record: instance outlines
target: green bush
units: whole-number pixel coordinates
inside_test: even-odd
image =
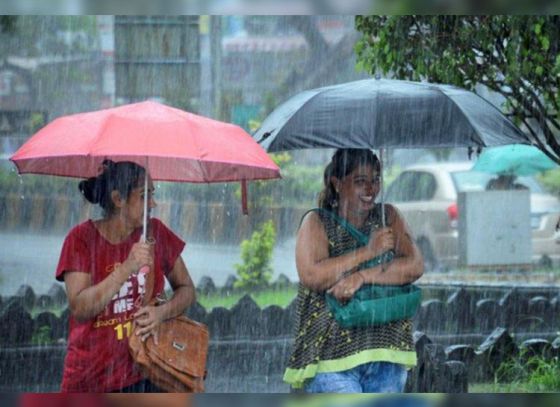
[[[79,180],[75,178],[69,178],[41,175],[31,175],[33,174],[18,175],[15,169],[15,165],[3,163],[0,169],[0,190],[4,195],[15,194],[26,197],[36,194],[51,195],[58,195],[71,196],[80,194],[77,185]]]
[[[45,325],[40,327],[33,333],[31,340],[32,345],[48,345],[53,343],[52,336],[52,332],[51,327]]]
[[[270,282],[272,274],[272,268],[270,263],[272,258],[272,254],[276,239],[276,230],[273,222],[269,220],[253,233],[250,239],[244,240],[241,244],[241,255],[242,263],[235,266],[239,279],[235,284],[235,288],[262,288],[267,286]]]
[[[305,165],[296,164],[293,160],[293,156],[287,152],[275,153],[270,155],[273,160],[281,169],[282,179],[271,180],[252,182],[248,184],[248,198],[251,207],[270,206],[309,207],[316,205],[317,196],[322,188],[323,166]],[[240,188],[236,192],[236,198],[240,198]]]

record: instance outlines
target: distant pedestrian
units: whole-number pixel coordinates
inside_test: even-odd
[[[520,190],[529,189],[524,185],[516,182],[516,176],[512,174],[501,174],[497,177],[489,180],[485,188],[487,190]]]

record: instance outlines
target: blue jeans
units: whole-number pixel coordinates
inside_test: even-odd
[[[318,373],[316,376],[305,383],[304,387],[305,393],[392,393],[403,392],[407,377],[407,370],[403,365],[387,362],[369,362],[345,371],[340,372]]]

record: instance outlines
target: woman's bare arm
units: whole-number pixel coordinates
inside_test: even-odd
[[[172,298],[164,304],[157,307],[160,309],[162,320],[174,317],[183,314],[187,308],[193,304],[196,300],[196,295],[194,285],[183,260],[180,255],[176,261],[173,268],[167,277],[168,280],[173,290]]]
[[[81,322],[92,318],[102,312],[109,303],[111,299],[120,289],[131,273],[124,263],[117,266],[109,276],[97,284],[92,285],[90,273],[79,271],[67,271],[64,275],[67,296],[70,310],[75,319]]]
[[[311,212],[304,217],[301,227],[298,232],[296,244],[296,265],[301,283],[312,290],[320,292],[326,290],[332,286],[342,277],[344,273],[356,267],[363,262],[374,257],[373,248],[370,246],[363,247],[347,254],[331,258],[329,256],[329,241],[324,227],[317,213]]]
[[[387,204],[389,223],[392,230],[395,243],[395,256],[394,260],[387,264],[360,271],[366,283],[385,284],[404,284],[413,282],[420,278],[424,272],[423,259],[421,254],[413,239],[406,223],[396,208],[391,205]]]

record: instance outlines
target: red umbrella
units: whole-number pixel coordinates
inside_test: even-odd
[[[236,181],[242,181],[243,210],[246,214],[246,181],[280,178],[279,168],[259,145],[240,127],[193,114],[152,101],[146,101],[102,110],[65,116],[55,120],[40,130],[15,152],[10,160],[14,162],[20,174],[29,173],[85,178],[98,175],[100,166],[104,158],[116,161],[133,161],[147,169],[154,180],[202,183]]]

